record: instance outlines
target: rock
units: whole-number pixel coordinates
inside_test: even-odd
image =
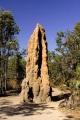
[[[47,58],[48,60],[48,55],[47,44],[45,31],[43,27],[40,25],[38,23],[33,33],[30,38],[30,39],[28,43],[28,53],[26,61],[26,78],[27,79],[23,80],[22,85],[22,89],[21,94],[23,94],[22,97],[23,101],[27,101],[26,102],[30,101],[31,98],[35,103],[46,102],[52,101],[51,100],[50,87],[49,82],[48,67]]]

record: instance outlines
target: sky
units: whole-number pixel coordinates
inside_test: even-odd
[[[57,32],[64,31],[68,30],[67,29],[72,31],[74,27],[77,22],[80,22],[80,0],[0,0],[0,6],[7,10],[11,11],[14,16],[15,21],[18,26],[20,27],[20,32],[18,36],[17,34],[17,39],[19,40],[20,48],[21,51],[23,48],[27,49],[27,47],[28,41],[35,28],[37,23],[41,24],[45,30],[46,32],[46,36],[48,44],[48,50],[53,51],[54,51],[57,46],[56,47],[56,42]]]

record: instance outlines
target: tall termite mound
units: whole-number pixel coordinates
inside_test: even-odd
[[[22,84],[22,88],[21,95],[22,101],[23,101],[27,102],[32,101],[36,103],[40,103],[47,102],[51,101],[51,89],[49,83],[48,67],[47,58],[48,60],[48,55],[46,36],[45,31],[43,27],[40,25],[38,23],[33,33],[30,38],[29,42],[28,43],[28,53],[26,61],[26,78],[23,80]]]

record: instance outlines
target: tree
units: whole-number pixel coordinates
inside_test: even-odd
[[[9,58],[14,52],[15,49],[17,51],[19,47],[18,40],[17,40],[15,35],[19,33],[19,28],[15,22],[14,17],[10,11],[6,11],[2,9],[0,11],[0,71],[1,75],[0,76],[1,82],[0,86],[1,85],[2,88],[2,82],[3,84],[4,82],[4,87],[3,85],[5,92],[6,90],[6,84],[7,76],[8,62]]]
[[[24,59],[24,55],[26,55],[26,50],[23,49],[23,51],[17,53],[16,56],[16,68],[17,78],[17,82],[20,83],[23,79],[24,77],[25,79],[26,73],[26,61]]]
[[[48,51],[48,62],[49,72],[49,76],[52,81],[54,78],[54,73],[53,70],[54,72],[53,62],[54,64],[53,60],[54,62],[55,52],[53,51]]]
[[[56,51],[60,52],[59,53],[59,56],[62,56],[60,61],[61,67],[61,75],[65,77],[61,77],[65,79],[65,80],[64,82],[69,79],[76,77],[75,72],[76,72],[76,68],[79,64],[80,66],[80,23],[77,23],[74,27],[74,29],[71,33],[70,31],[62,32],[57,33],[57,39],[56,37],[57,46]],[[58,62],[57,63],[58,65]]]
[[[22,57],[20,53],[17,53],[17,55],[13,57],[10,58],[8,64],[7,77],[7,88],[10,89],[14,89],[14,85],[15,84],[15,88],[18,89],[20,88],[21,83],[23,79],[24,77],[25,79],[26,73],[26,62],[24,58]],[[13,85],[12,83],[13,83],[14,83]]]

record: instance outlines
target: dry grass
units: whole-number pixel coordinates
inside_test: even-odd
[[[72,120],[80,120],[80,105],[79,105],[75,107],[70,109],[70,107],[69,106],[59,107],[59,110],[67,116],[65,117],[72,118],[74,119]]]

